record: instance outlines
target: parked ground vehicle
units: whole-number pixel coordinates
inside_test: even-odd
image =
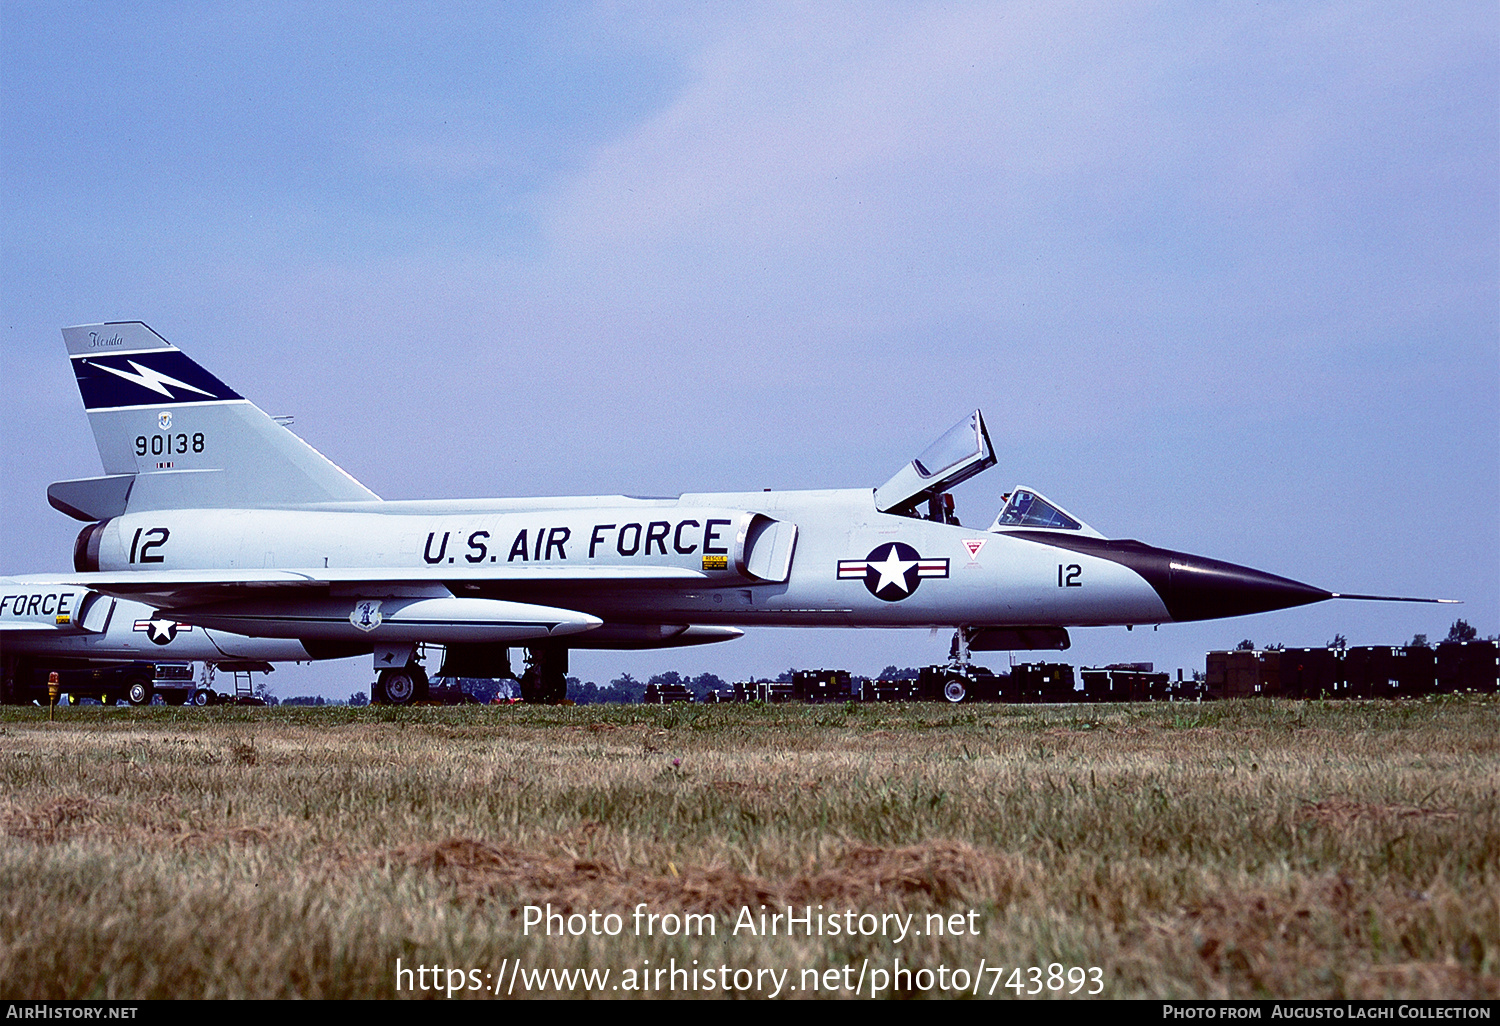
[[[188,701],[197,687],[194,663],[107,662],[67,659],[22,657],[10,664],[3,682],[3,700],[9,704],[49,703],[48,683],[50,674],[56,672],[59,677],[59,690],[74,699],[93,698],[107,705],[125,702],[135,705],[147,705],[159,693],[168,704],[181,705]]]
[[[684,685],[679,683],[650,683],[647,687],[641,701],[646,704],[665,704],[696,701],[692,691]]]

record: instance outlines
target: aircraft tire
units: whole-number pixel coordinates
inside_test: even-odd
[[[409,705],[428,696],[428,680],[425,672],[419,664],[409,664],[401,669],[389,669],[382,671],[377,683],[377,688],[383,693],[386,703],[394,705]]]
[[[946,701],[956,704],[965,701],[968,693],[967,682],[961,677],[954,676],[948,679],[943,685],[943,696]]]
[[[517,682],[522,701],[528,704],[536,703],[544,700],[539,682],[539,673],[535,667],[529,667],[521,676]]]
[[[211,692],[205,689],[199,689],[193,692],[191,699],[191,704],[202,707],[213,703],[213,696]]]
[[[126,697],[131,705],[140,706],[150,705],[154,694],[154,690],[151,683],[143,678],[138,678],[127,683]]]
[[[417,688],[415,677],[408,668],[383,670],[380,676],[380,685],[388,704],[401,706],[410,704],[415,700]]]

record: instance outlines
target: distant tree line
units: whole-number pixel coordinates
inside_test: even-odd
[[[567,677],[567,694],[569,699],[579,705],[610,703],[639,703],[650,685],[671,687],[679,685],[687,687],[698,701],[705,701],[712,691],[731,692],[733,687],[717,675],[706,673],[693,677],[686,677],[675,670],[654,675],[642,683],[626,672],[603,687],[591,681],[585,682],[576,677]]]
[[[625,673],[602,686],[590,681],[583,681],[576,677],[569,677],[567,694],[570,700],[579,705],[615,702],[626,703],[639,703],[650,685],[669,687],[677,685],[685,686],[699,702],[706,701],[712,692],[731,693],[734,686],[715,674],[705,673],[695,677],[682,675],[675,670],[650,676],[644,683]],[[891,665],[880,671],[879,678],[886,680],[915,680],[920,678],[920,669],[912,667],[901,668]],[[798,670],[789,667],[774,678],[777,682],[790,683]]]

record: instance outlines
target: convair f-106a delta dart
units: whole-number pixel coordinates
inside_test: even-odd
[[[1237,565],[1104,536],[1030,487],[1015,488],[988,529],[959,525],[947,490],[997,462],[982,416],[976,410],[878,488],[685,494],[672,499],[613,496],[457,501],[384,501],[141,322],[66,327],[62,333],[107,474],[49,486],[52,506],[89,524],[77,538],[71,584],[150,605],[158,618],[252,637],[289,639],[321,654],[373,653],[379,699],[405,704],[425,690],[424,645],[444,646],[444,675],[508,676],[510,646],[526,649],[525,699],[562,700],[570,648],[644,649],[728,641],[752,626],[940,627],[957,629],[961,651],[1068,648],[1068,627],[1167,623],[1256,613],[1339,597],[1325,590]]]
[[[274,662],[313,660],[321,653],[314,643],[311,651],[296,639],[254,638],[202,628],[159,615],[153,607],[134,601],[112,597],[76,584],[77,579],[54,575],[0,576],[0,703],[24,702],[28,696],[25,681],[37,675],[31,671],[64,670],[107,664],[177,662],[205,662],[227,671],[270,671]],[[150,678],[101,693],[109,700],[121,698],[138,705],[152,701]],[[169,702],[188,697],[188,690],[164,695]]]

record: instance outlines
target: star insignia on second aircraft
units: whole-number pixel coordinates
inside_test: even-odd
[[[947,558],[925,559],[912,547],[900,542],[888,542],[878,546],[863,560],[841,560],[838,564],[837,576],[840,580],[862,579],[871,594],[884,601],[899,601],[913,593],[923,578],[948,578],[949,562]]]
[[[134,631],[147,633],[149,640],[158,645],[166,645],[171,643],[176,637],[179,631],[192,631],[191,625],[181,623],[160,617],[151,619],[135,621]]]

